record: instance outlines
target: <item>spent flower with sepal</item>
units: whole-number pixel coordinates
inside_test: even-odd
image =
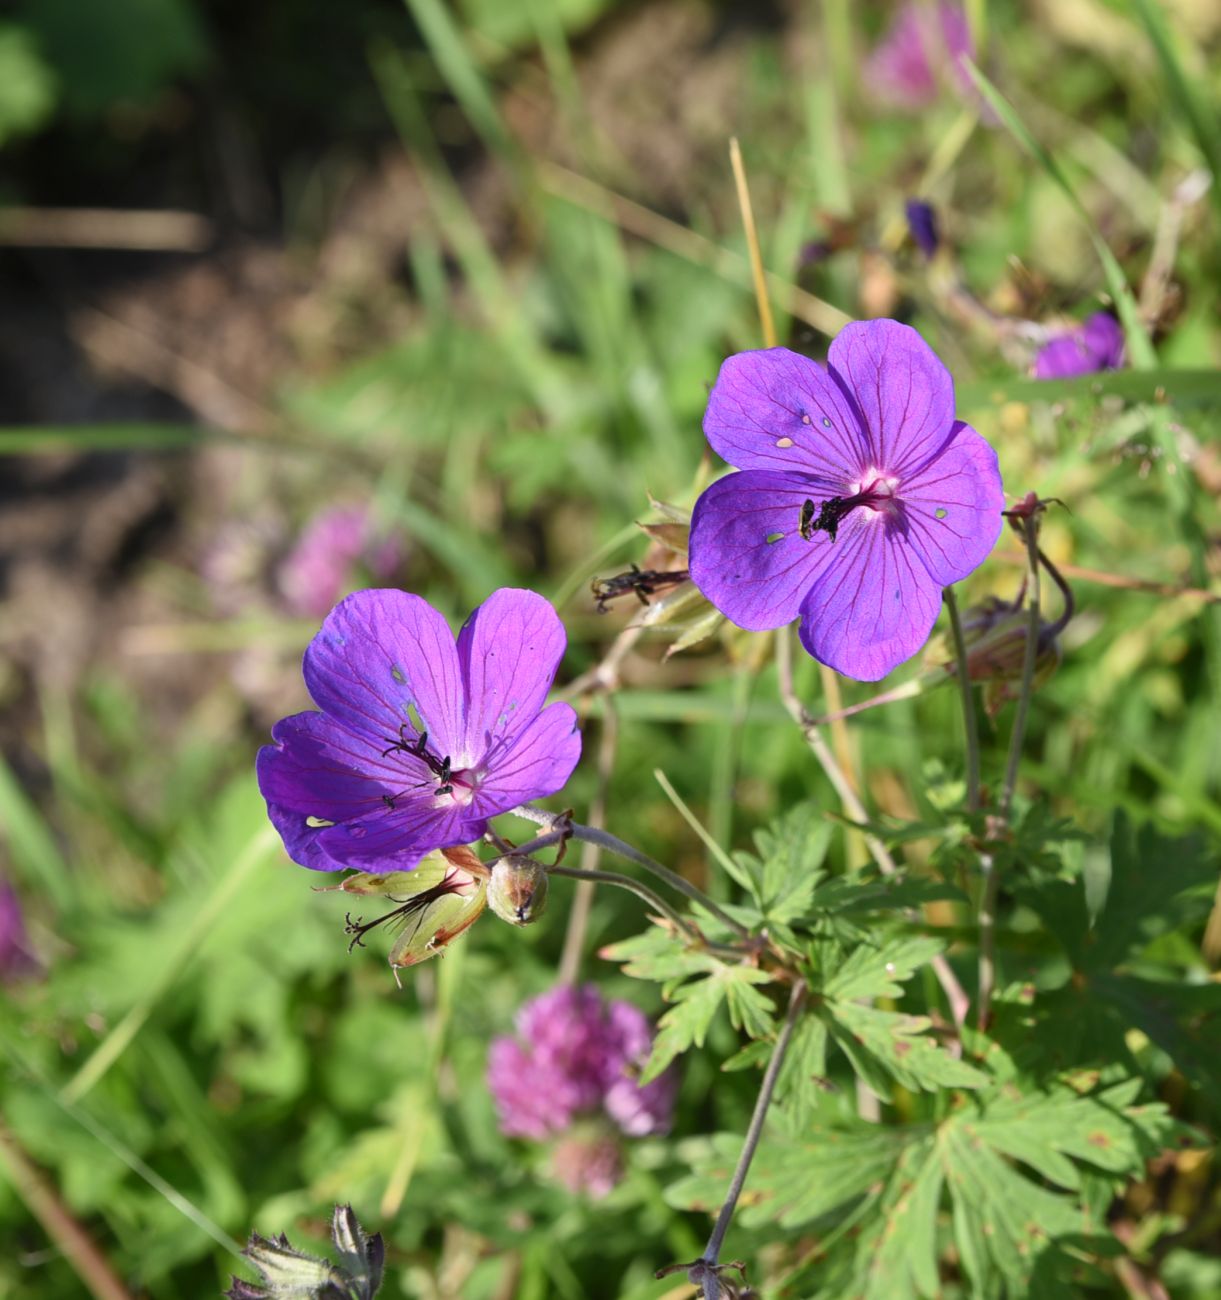
[[[455,640],[444,617],[418,596],[387,588],[355,592],[333,610],[304,654],[305,683],[319,708],[282,719],[272,730],[274,744],[259,751],[258,784],[290,858],[301,865],[326,872],[350,867],[368,873],[411,870],[430,850],[481,840],[491,818],[529,800],[555,793],[564,785],[581,755],[575,712],[564,702],[543,706],[566,645],[565,632],[552,606],[535,592],[501,588],[472,613]]]
[[[366,1235],[349,1205],[335,1206],[332,1218],[332,1239],[339,1255],[339,1265],[294,1249],[285,1234],[269,1239],[253,1233],[243,1253],[260,1275],[260,1283],[256,1285],[234,1276],[230,1289],[224,1293],[228,1300],[373,1300],[382,1283],[385,1253],[381,1234]]]
[[[703,430],[715,451],[742,471],[714,482],[698,499],[693,513],[690,562],[692,579],[714,605],[738,626],[755,631],[780,628],[799,616],[801,643],[814,658],[857,680],[876,681],[921,648],[937,619],[943,588],[966,577],[986,559],[1001,531],[1004,496],[995,452],[975,430],[955,418],[954,383],[945,367],[916,331],[893,320],[849,324],[832,343],[826,368],[783,347],[740,353],[725,360],[709,400]]]

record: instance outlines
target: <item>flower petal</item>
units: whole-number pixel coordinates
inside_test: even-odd
[[[547,599],[529,590],[505,588],[495,591],[467,620],[458,636],[458,653],[468,701],[465,741],[469,760],[477,761],[503,739],[513,736],[536,717],[545,700],[566,647],[566,634],[556,612]]]
[[[928,637],[940,609],[940,586],[928,576],[916,552],[904,542],[898,523],[884,515],[856,511],[841,528],[832,559],[824,565],[801,608],[800,639],[808,652],[821,662],[858,681],[877,681],[919,650]]]
[[[758,631],[784,626],[796,617],[806,593],[833,546],[826,533],[817,533],[807,542],[799,532],[803,503],[835,494],[827,483],[807,476],[750,470],[726,476],[708,487],[694,505],[690,543],[690,568],[692,580],[713,605],[741,628]]]
[[[504,739],[487,755],[488,772],[471,802],[468,813],[484,819],[508,811],[526,801],[555,793],[563,787],[579,760],[582,744],[575,711],[567,703],[555,703],[546,708],[513,736]]]
[[[916,551],[932,580],[943,588],[966,577],[987,558],[1002,530],[1005,503],[996,452],[971,426],[956,421],[950,440],[939,454],[901,483],[900,489],[906,544]]]
[[[835,481],[839,493],[867,467],[869,448],[859,412],[837,383],[815,361],[782,347],[738,353],[725,360],[711,393],[703,424],[706,439],[724,460],[740,469],[786,471],[824,475]]]
[[[310,694],[323,711],[357,733],[382,742],[379,750],[400,737],[400,728],[407,725],[409,737],[416,734],[408,710],[413,705],[429,736],[429,749],[442,756],[452,754],[456,765],[464,730],[462,679],[452,633],[444,618],[422,598],[395,589],[372,589],[353,593],[332,611],[304,654],[304,675]]]
[[[934,454],[948,436],[955,414],[954,384],[948,371],[915,329],[891,320],[874,320],[849,324],[834,338],[829,353],[830,368],[847,384],[862,409],[868,432],[871,459],[869,467],[899,477]]]
[[[432,849],[471,843],[481,838],[486,829],[486,821],[470,819],[468,811],[447,798],[439,799],[427,795],[397,800],[394,809],[385,808],[362,819],[353,820],[324,829],[318,833],[318,847],[332,861],[370,873],[411,870]]]

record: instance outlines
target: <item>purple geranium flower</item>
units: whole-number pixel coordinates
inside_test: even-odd
[[[1084,323],[1050,340],[1037,353],[1034,364],[1034,377],[1042,380],[1065,379],[1104,370],[1121,368],[1124,363],[1124,333],[1118,321],[1107,312],[1098,312],[1089,317]]]
[[[671,1071],[642,1086],[633,1075],[651,1051],[652,1033],[648,1021],[636,1007],[624,1001],[604,1002],[597,988],[591,985],[580,988],[560,987],[531,1000],[519,1011],[516,1036],[495,1039],[489,1053],[488,1082],[500,1116],[501,1130],[509,1135],[541,1140],[569,1129],[582,1116],[605,1114],[625,1135],[638,1137],[666,1132],[670,1124],[675,1092],[675,1078]]]
[[[920,108],[932,103],[938,95],[938,73],[948,64],[960,89],[974,95],[974,86],[962,61],[974,53],[968,22],[961,6],[944,2],[934,5],[911,0],[900,8],[885,36],[869,57],[865,66],[865,82],[876,99],[904,108]]]
[[[955,419],[954,381],[915,330],[890,320],[849,324],[831,344],[827,369],[783,347],[740,353],[724,361],[704,418],[704,432],[715,451],[743,471],[712,483],[695,504],[690,541],[690,575],[706,597],[733,622],[751,631],[779,628],[801,615],[800,640],[811,655],[853,679],[876,681],[920,648],[938,616],[941,589],[965,577],[987,557],[1001,530],[1004,501],[995,452],[974,429]]]
[[[410,871],[427,851],[480,840],[491,817],[561,788],[577,763],[581,746],[574,710],[563,702],[542,707],[567,643],[563,628],[551,604],[532,591],[507,589],[496,591],[468,619],[455,642],[446,620],[422,598],[393,589],[357,591],[334,608],[304,654],[304,677],[320,712],[302,712],[279,721],[271,732],[275,743],[259,751],[258,784],[290,857],[302,866],[327,871],[353,867],[365,872]]]

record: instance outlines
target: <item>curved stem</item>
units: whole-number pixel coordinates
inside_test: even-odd
[[[702,1283],[706,1300],[716,1300],[721,1292],[716,1270],[723,1241],[729,1227],[759,1142],[774,1090],[808,991],[804,981],[794,986],[785,1019],[763,1079],[742,1150],[725,1199],[703,1254],[689,1274],[690,1279],[695,1285]]]
[[[1033,686],[1033,680],[1038,656],[1040,635],[1040,572],[1037,517],[1031,517],[1023,521],[1028,561],[1028,627],[1020,688],[1008,755],[1005,779],[999,810],[1002,820],[1008,820],[1015,791]]]
[[[969,672],[966,645],[956,596],[952,587],[945,587],[943,594],[949,615],[955,652],[956,670],[962,700],[967,760],[967,804],[969,812],[977,812],[981,805],[980,754],[978,727],[975,709],[974,694]]]
[[[599,883],[611,885],[625,889],[635,894],[665,917],[694,944],[703,947],[708,946],[704,938],[695,927],[667,903],[661,896],[644,884],[626,875],[600,870],[543,865],[547,875],[556,875],[574,879],[591,886]]]
[[[1008,821],[1015,792],[1039,648],[1040,630],[1040,561],[1037,514],[1021,520],[1027,551],[1027,597],[1029,617],[1020,688],[1008,754],[1005,778],[999,806],[999,819],[1002,826]],[[994,857],[985,854],[981,859],[983,885],[979,911],[979,982],[977,1022],[981,1029],[986,1028],[989,1020],[991,999],[996,986],[996,917],[999,888],[999,874]]]
[[[699,889],[677,873],[624,841],[604,830],[569,821],[562,815],[524,805],[511,810],[513,814],[548,828],[548,833],[515,852],[520,853],[555,842],[567,836],[591,844],[641,867],[684,895],[740,938],[749,939],[753,937],[748,928],[736,921]]]

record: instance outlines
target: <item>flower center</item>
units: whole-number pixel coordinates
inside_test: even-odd
[[[899,481],[871,468],[861,478],[850,496],[829,498],[818,505],[810,498],[804,502],[800,512],[799,531],[803,539],[812,542],[814,532],[823,531],[828,533],[832,542],[836,540],[838,528],[843,519],[855,509],[864,508],[874,517],[892,507]]]
[[[438,799],[448,798],[455,804],[466,806],[471,802],[484,774],[481,768],[453,769],[450,756],[439,757],[428,748],[428,731],[423,731],[413,739],[407,739],[407,728],[405,723],[400,729],[399,739],[381,753],[384,758],[393,753],[400,753],[420,761],[428,772],[425,780],[415,782],[398,792],[381,796],[383,803],[393,812],[399,799],[433,786],[432,793]],[[419,768],[413,765],[408,769],[412,775],[419,775]]]

